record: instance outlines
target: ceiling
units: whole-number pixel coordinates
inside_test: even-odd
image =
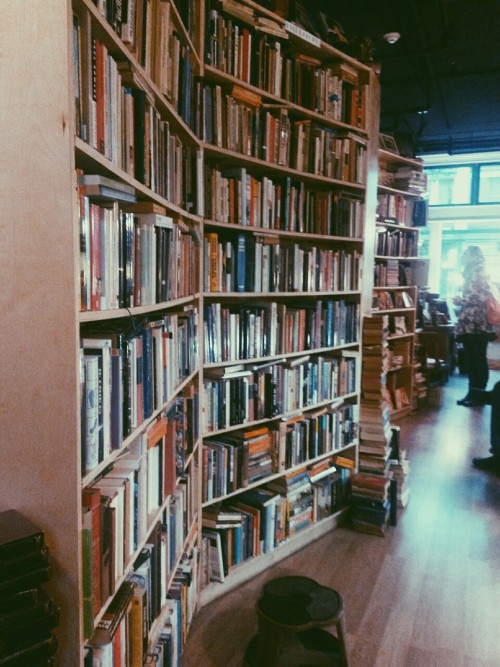
[[[450,153],[455,154],[500,149],[500,0],[304,0],[311,16],[312,7],[339,23],[339,31],[348,41],[335,44],[359,57],[359,44],[369,38],[368,47],[364,49],[362,57],[380,65],[380,78],[382,91],[381,114],[381,132],[394,134],[406,154]],[[401,38],[394,44],[384,41],[383,34],[397,31]]]

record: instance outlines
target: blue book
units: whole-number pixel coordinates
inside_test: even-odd
[[[246,289],[246,234],[238,234],[237,240],[236,257],[236,283],[235,287],[237,292],[244,292]]]
[[[144,417],[146,419],[151,416],[153,409],[153,340],[152,329],[148,327],[142,330],[143,352],[143,395]]]

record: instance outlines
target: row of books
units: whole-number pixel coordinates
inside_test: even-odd
[[[238,304],[225,306],[219,303],[205,304],[204,309],[204,357],[206,363],[217,363],[229,361],[240,361],[299,352],[318,350],[322,348],[354,343],[353,319],[357,320],[357,306],[346,302],[318,301],[312,304],[300,304],[292,305],[272,301],[261,305],[245,306]]]
[[[272,230],[279,230],[355,238],[363,238],[364,201],[354,194],[343,192],[336,192],[314,189],[310,186],[289,176],[279,178],[252,174],[244,167],[220,168],[209,163],[205,167],[205,216],[214,221]]]
[[[202,556],[202,586],[213,582],[223,582],[232,568],[249,559],[273,551],[290,538],[313,524],[337,512],[347,504],[350,469],[333,465],[330,459],[320,465],[300,468],[262,486],[248,489],[221,504],[203,508]]]
[[[228,3],[213,2],[207,3],[207,30],[205,42],[205,62],[221,71],[270,94],[320,114],[332,120],[339,121],[361,128],[365,127],[366,105],[366,87],[360,83],[358,72],[353,68],[344,68],[340,62],[323,63],[320,59],[296,52],[289,45],[288,33],[277,23],[256,15],[244,5],[245,14],[234,14],[228,10]]]
[[[170,126],[170,119],[152,104],[153,96],[132,69],[128,62],[117,62],[109,52],[105,44],[91,32],[89,18],[85,13],[80,16],[74,15],[75,87],[75,97],[77,133],[84,141],[107,157],[111,162],[171,202],[189,211],[196,211],[196,190],[195,183],[196,149],[184,143]],[[190,121],[191,96],[186,98],[185,90],[191,91],[192,74],[187,65],[190,57],[188,53],[177,59],[184,64],[165,71],[180,73],[177,84],[183,101],[178,110],[179,114]]]
[[[336,372],[331,359],[319,356],[310,360],[298,359],[288,364],[277,362],[263,367],[235,372],[226,372],[221,378],[219,373],[212,378],[207,372],[203,385],[204,395],[204,432],[210,432],[244,424],[261,419],[268,419],[284,414],[314,406],[324,401],[333,401],[336,397]]]
[[[54,667],[56,663],[57,640],[53,632],[59,623],[60,609],[53,599],[44,591],[43,586],[51,577],[52,571],[49,549],[45,541],[44,531],[16,509],[10,509],[0,512],[0,665],[39,665],[43,667]]]
[[[384,222],[390,222],[410,227],[416,227],[423,226],[420,222],[420,200],[416,199],[409,199],[402,194],[386,193],[379,193],[377,196],[377,206],[376,210],[377,220]]]
[[[277,361],[245,368],[244,365],[206,371],[203,385],[204,395],[204,433],[216,431],[262,419],[267,419],[310,407],[322,402],[334,401],[338,396],[338,368],[333,359],[320,355],[312,357],[308,356],[285,361]],[[354,369],[354,363],[348,367]]]
[[[240,233],[236,235],[228,232],[204,232],[204,265],[209,268],[204,274],[204,292],[307,292],[358,291],[360,282],[360,253],[356,250],[323,248],[302,243],[291,243],[276,236]]]
[[[393,257],[416,257],[418,254],[418,234],[410,230],[394,229],[387,229],[378,227],[376,231],[376,237],[375,254],[378,255]]]
[[[288,470],[293,467],[312,460],[319,456],[344,448],[355,442],[357,437],[356,408],[348,404],[330,409],[325,408],[282,420],[271,427],[263,426],[241,431],[231,432],[206,439],[203,446],[203,474],[202,495],[205,503],[235,492],[271,475]]]
[[[323,177],[358,184],[365,183],[366,151],[366,140],[353,132],[345,132],[308,120],[292,120],[286,107],[273,105],[269,108],[256,99],[249,103],[247,94],[243,95],[234,88],[227,94],[219,84],[203,86],[201,133],[200,138],[209,144],[274,164]]]
[[[163,571],[164,551],[162,526],[157,522],[151,537],[151,541],[142,548],[135,561],[131,570],[101,617],[86,645],[85,665],[115,665],[119,667],[126,667],[133,664],[142,665],[180,665],[180,657],[186,638],[186,629],[194,614],[198,580],[197,548],[193,546],[179,558],[175,572],[167,580]],[[162,620],[154,644],[150,646],[150,633],[161,612]]]
[[[381,286],[394,287],[401,286],[411,286],[415,284],[412,275],[412,269],[410,264],[396,259],[386,259],[382,261],[376,261],[374,265],[374,286]]]
[[[93,0],[99,12],[106,20],[144,69],[153,76],[159,68],[169,68],[169,61],[164,61],[165,55],[168,51],[168,38],[180,31],[185,30],[192,37],[194,36],[198,17],[195,0],[183,0],[174,4],[170,2],[149,2],[145,0],[128,0],[124,3],[116,2],[106,2],[102,0]]]
[[[82,428],[81,438],[83,470],[88,473],[107,457],[112,451],[121,447],[123,439],[174,396],[175,388],[196,369],[197,360],[196,341],[196,312],[190,310],[177,313],[170,313],[159,319],[147,322],[141,328],[114,330],[108,322],[105,330],[92,330],[85,332],[81,340],[80,369]],[[193,385],[189,385],[184,392],[187,408],[186,420],[194,419],[197,396]]]
[[[405,290],[398,291],[382,290],[376,290],[373,304],[372,305],[372,310],[383,310],[402,309],[413,308],[414,305],[413,300],[409,292]],[[390,328],[391,316],[389,318],[389,330]]]
[[[198,290],[197,263],[195,259],[195,242],[187,227],[165,214],[165,209],[153,204],[119,204],[115,197],[120,199],[121,193],[118,189],[126,186],[101,176],[87,175],[81,173],[79,177],[79,202],[81,311],[109,310],[155,304],[191,295]],[[97,194],[114,189],[117,191],[108,195],[113,198],[103,202],[107,195]]]
[[[151,541],[150,529],[152,520],[161,515],[162,576],[162,586],[166,589],[167,582],[173,571],[194,517],[198,481],[195,468],[190,468],[178,476],[174,461],[175,453],[164,435],[162,441],[149,437],[125,457],[116,461],[109,471],[91,486],[82,491],[83,560],[85,577],[84,610],[86,637],[91,637],[94,627],[94,620],[116,592],[146,536]]]

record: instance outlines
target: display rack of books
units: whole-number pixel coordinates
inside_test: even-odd
[[[414,383],[414,351],[416,331],[416,287],[375,287],[373,292],[372,313],[376,315],[385,315],[387,319],[387,348],[386,371],[386,400],[389,404],[391,419],[396,420],[408,414],[412,410]]]
[[[201,62],[195,47],[200,24],[192,3],[159,2],[122,5],[75,2],[73,21],[76,113],[75,178],[79,215],[81,413],[83,620],[86,659],[117,664],[140,664],[161,652],[177,664],[198,597],[200,408],[199,336],[202,220],[201,213],[200,141],[193,128],[194,76],[200,74]]]
[[[15,3],[0,3],[0,18],[4,31],[2,149],[8,168],[2,178],[6,249],[2,256],[4,381],[9,390],[4,403],[0,481],[0,506],[20,508],[43,528],[60,576],[49,579],[48,590],[61,607],[57,636],[59,662],[67,667],[102,664],[148,661],[178,662],[195,607],[332,529],[343,517],[347,479],[357,465],[361,313],[367,209],[373,209],[378,110],[377,78],[372,70],[252,0],[102,2],[98,0],[50,0],[30,6],[29,20]],[[217,507],[226,523],[240,523],[222,529],[210,514]],[[40,62],[51,78],[40,76]],[[216,584],[218,570],[226,585]]]
[[[57,640],[53,632],[59,623],[60,608],[44,590],[44,586],[51,577],[52,571],[49,549],[45,541],[44,532],[17,510],[11,509],[0,512],[0,663],[7,665],[37,665],[51,667],[56,665]]]
[[[420,284],[426,269],[426,262],[418,256],[419,231],[427,222],[426,176],[421,160],[405,157],[393,150],[379,149],[379,170],[376,221],[375,268],[374,285],[379,286],[409,286]],[[382,142],[386,135],[381,135]]]
[[[203,325],[204,329],[202,490],[203,524],[202,559],[202,603],[212,599],[335,525],[341,519],[345,483],[357,460],[357,437],[360,305],[367,167],[369,143],[367,115],[370,73],[365,67],[255,2],[207,1],[202,100],[198,125],[204,145],[204,242]]]

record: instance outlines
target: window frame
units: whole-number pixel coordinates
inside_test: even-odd
[[[500,204],[500,192],[497,201],[480,201],[479,199],[481,168],[486,167],[497,166],[500,170],[500,161],[493,162],[473,163],[475,162],[454,163],[426,166],[424,170],[428,175],[433,171],[440,170],[451,169],[456,170],[460,168],[466,167],[471,169],[471,185],[469,202],[464,203],[433,203],[431,204],[429,200],[429,206],[433,208],[469,206],[481,206],[496,205]]]

